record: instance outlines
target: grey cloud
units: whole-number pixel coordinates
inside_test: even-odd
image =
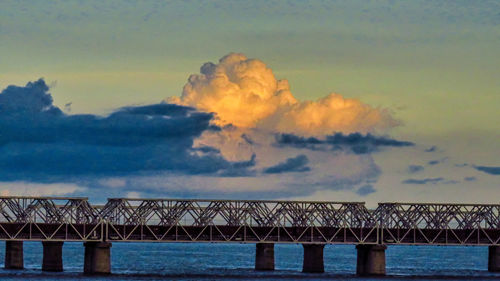
[[[349,155],[349,157],[361,158],[359,164],[361,169],[353,174],[347,175],[340,173],[283,173],[267,174],[257,171],[257,176],[248,178],[244,180],[230,179],[220,173],[212,174],[184,175],[170,173],[158,176],[128,177],[124,186],[112,189],[108,188],[105,192],[115,192],[116,197],[125,192],[141,190],[141,195],[147,197],[154,197],[158,196],[167,197],[216,198],[226,198],[267,199],[306,196],[322,190],[337,191],[341,190],[356,193],[360,187],[376,183],[382,172],[370,155]],[[229,173],[234,177],[248,175],[237,171],[228,169],[223,171]],[[253,174],[252,167],[245,172]],[[370,190],[363,188],[361,192]],[[90,196],[88,191],[85,195]]]
[[[492,175],[500,175],[500,167],[492,166],[474,166],[475,169],[482,172]]]
[[[434,152],[438,149],[437,148],[436,146],[433,146],[427,149],[425,149],[425,152]]]
[[[420,172],[420,171],[424,170],[424,167],[420,165],[409,165],[408,168],[408,172],[413,174],[414,173]]]
[[[361,196],[365,196],[372,193],[376,192],[376,191],[372,185],[367,184],[359,188],[356,192],[357,194]]]
[[[404,184],[415,184],[419,185],[432,184],[436,184],[440,182],[442,182],[445,180],[441,177],[437,177],[439,178],[433,178],[415,179],[408,179],[401,182]]]
[[[254,142],[250,136],[246,134],[242,134],[241,137],[244,141],[245,140],[246,143],[252,145],[254,144]]]
[[[448,158],[447,157],[443,157],[445,158],[434,160],[430,160],[432,161],[427,162],[427,164],[432,166],[435,165],[442,163],[446,161],[447,161]]]
[[[309,161],[306,155],[302,154],[292,158],[289,158],[285,161],[278,164],[264,169],[263,172],[268,174],[272,174],[290,172],[304,172],[312,170],[307,165]]]
[[[280,134],[276,136],[276,146],[289,146],[297,148],[304,148],[314,150],[323,150],[327,149],[334,150],[345,150],[357,154],[366,154],[378,151],[380,147],[398,147],[413,146],[415,143],[404,141],[400,141],[385,137],[375,136],[371,134],[352,133],[347,135],[341,133],[337,133],[328,136],[324,139],[320,139],[313,137],[303,137],[292,134]]]
[[[159,104],[122,108],[105,117],[87,114],[68,115],[52,104],[52,98],[44,79],[28,83],[25,87],[9,86],[0,93],[0,176],[0,180],[24,180],[51,181],[86,175],[99,176],[123,175],[137,173],[154,173],[164,171],[173,171],[189,174],[218,173],[224,170],[245,169],[255,164],[254,159],[245,163],[226,161],[217,150],[209,147],[193,148],[193,141],[205,131],[220,129],[211,125],[212,114],[199,112],[192,108],[170,104]]]
[[[256,162],[256,156],[257,155],[253,154],[250,160],[246,161],[234,162],[232,162],[230,166],[216,174],[219,176],[228,177],[242,177],[255,176],[257,171],[249,169],[254,166],[255,166]]]
[[[472,176],[470,177],[465,177],[464,180],[469,182],[474,181],[478,180],[476,179],[478,178]]]

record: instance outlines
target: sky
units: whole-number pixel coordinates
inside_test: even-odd
[[[5,195],[83,195],[99,201],[109,197],[137,197],[293,199],[381,202],[390,201],[497,203],[500,184],[500,55],[500,2],[491,1],[289,1],[0,1],[0,192]]]

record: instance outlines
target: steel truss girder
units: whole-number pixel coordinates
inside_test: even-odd
[[[86,198],[54,197],[5,197],[0,197],[0,240],[109,241],[194,242],[227,242],[254,243],[258,242],[289,243],[357,244],[361,243],[459,245],[500,245],[500,205],[490,204],[385,203],[380,203],[376,209],[368,210],[363,202],[328,202],[241,200],[138,199],[112,198],[103,206],[91,205]]]
[[[380,203],[374,214],[378,218],[381,231],[381,242],[387,244],[411,244],[460,245],[500,245],[500,205],[492,204],[448,204],[426,203]]]

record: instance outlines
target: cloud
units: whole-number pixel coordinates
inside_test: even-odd
[[[385,137],[380,137],[369,134],[364,135],[359,133],[353,133],[346,135],[339,133],[334,133],[336,134],[326,136],[325,140],[314,137],[304,137],[291,134],[278,134],[276,137],[276,145],[281,146],[291,146],[297,148],[305,148],[313,150],[318,150],[325,149],[325,145],[329,150],[340,150],[349,151],[356,154],[365,154],[375,152],[379,150],[379,147],[387,146],[392,147],[396,147],[413,146],[413,143],[405,141],[400,141]]]
[[[125,179],[115,178],[104,178],[106,179],[99,180],[98,183],[103,186],[108,187],[114,188],[118,188],[126,186],[126,182],[127,183]]]
[[[431,166],[433,166],[444,162],[448,160],[448,157],[445,157],[440,159],[428,161],[427,164]]]
[[[475,181],[478,179],[475,177],[472,176],[468,177],[464,177],[464,181],[471,182],[471,181]]]
[[[216,192],[231,193],[258,196],[279,197],[309,194],[315,191],[324,189],[357,191],[360,186],[375,183],[381,173],[370,154],[378,151],[385,147],[401,147],[414,146],[411,142],[402,141],[376,135],[386,133],[388,129],[399,125],[387,109],[371,107],[355,99],[347,99],[338,94],[333,93],[316,101],[298,101],[292,94],[287,80],[277,80],[271,69],[260,60],[247,58],[244,54],[232,53],[220,59],[218,63],[204,63],[200,69],[200,74],[192,74],[185,85],[181,96],[167,98],[166,102],[195,108],[199,111],[213,113],[212,123],[217,125],[220,131],[208,130],[195,140],[195,147],[206,146],[218,149],[223,157],[232,161],[243,161],[251,155],[256,155],[255,166],[243,170],[229,169],[216,173],[220,178],[215,182],[205,177],[201,184],[212,182]],[[194,191],[187,191],[185,185],[194,186],[195,177],[187,178],[182,177],[182,184],[176,185],[159,183],[160,189],[181,190],[176,192],[200,195],[205,189],[198,188]],[[270,190],[262,191],[254,186],[248,186],[244,191],[240,190],[248,182],[256,179]],[[234,188],[232,181],[240,176],[238,188]],[[275,159],[287,159],[277,165]],[[228,178],[224,175],[229,174],[232,178]],[[291,158],[290,155],[300,155]],[[228,186],[233,186],[230,192]],[[221,187],[223,181],[225,186]]]
[[[346,190],[364,196],[375,191],[373,185],[382,173],[370,154],[383,148],[413,146],[413,143],[376,135],[399,124],[386,109],[376,108],[334,93],[315,101],[299,101],[293,98],[287,80],[277,80],[271,70],[261,61],[247,58],[241,54],[229,54],[221,59],[218,64],[207,63],[202,66],[199,74],[191,75],[180,96],[158,104],[122,107],[106,116],[87,114],[70,114],[70,103],[64,112],[54,104],[44,79],[28,83],[25,87],[9,86],[0,93],[0,180],[51,183],[66,181],[94,187],[86,193],[102,197],[102,191],[117,197],[125,194],[190,196],[213,195],[242,196],[256,198],[303,196],[321,190]],[[153,178],[156,183],[154,187],[149,186]],[[286,159],[277,164],[276,159]]]
[[[375,182],[382,172],[368,155],[349,155],[347,159],[330,158],[329,163],[315,163],[310,173],[263,173],[253,177],[218,177],[203,175],[182,175],[176,174],[152,177],[132,177],[122,191],[137,191],[140,186],[141,193],[150,196],[157,196],[199,198],[233,198],[260,199],[283,198],[307,196],[321,190],[340,191],[356,194],[359,188]],[[310,160],[310,166],[314,161]]]
[[[415,184],[419,185],[432,184],[436,184],[444,181],[445,180],[441,177],[437,177],[439,178],[434,178],[416,179],[408,179],[401,182],[404,184]]]
[[[53,196],[70,195],[77,192],[85,192],[88,188],[71,183],[55,183],[49,184],[37,183],[33,183],[22,181],[15,181],[13,182],[0,182],[0,195],[3,196]]]
[[[250,160],[241,161],[237,162],[232,162],[231,165],[226,168],[227,169],[222,170],[216,174],[217,176],[228,177],[245,177],[252,176],[256,175],[256,171],[249,168],[256,166],[256,156],[257,155],[253,154]]]
[[[254,142],[250,136],[246,134],[242,134],[241,137],[242,139],[246,141],[247,144],[252,145],[254,144]]]
[[[141,198],[141,193],[139,192],[133,191],[129,191],[131,192],[127,192],[125,195],[126,198]]]
[[[475,169],[482,172],[492,175],[500,175],[500,167],[490,166],[474,166]]]
[[[210,62],[204,64],[200,69],[200,74],[191,75],[180,97],[167,98],[167,102],[187,106],[194,107],[201,111],[216,113],[216,123],[221,126],[229,124],[244,128],[260,128],[275,132],[290,133],[308,136],[320,136],[337,132],[348,133],[359,132],[364,133],[384,131],[399,124],[386,109],[374,108],[355,99],[347,99],[336,93],[332,93],[327,96],[316,101],[298,101],[292,94],[287,80],[277,80],[272,71],[262,61],[255,59],[248,59],[244,54],[230,53],[219,60],[218,65]]]
[[[409,165],[408,168],[408,172],[412,174],[415,173],[419,172],[425,169],[424,168],[424,167],[420,165]]]
[[[375,188],[371,185],[368,184],[361,187],[356,191],[357,194],[361,196],[366,196],[372,193],[376,192]]]
[[[54,105],[47,84],[41,79],[23,87],[9,86],[0,93],[0,181],[31,182],[39,184],[54,184],[67,181],[77,186],[92,186],[86,190],[61,188],[61,192],[73,192],[99,198],[103,196],[123,196],[131,192],[139,192],[144,196],[181,196],[185,197],[214,196],[261,198],[278,198],[308,195],[319,190],[348,190],[355,192],[362,186],[376,182],[381,172],[369,154],[337,151],[325,155],[324,151],[310,150],[305,153],[294,147],[280,147],[275,145],[275,133],[257,129],[244,129],[229,125],[221,127],[213,124],[214,114],[199,111],[191,107],[164,103],[141,106],[131,106],[118,109],[107,116],[84,114],[74,115],[66,114]],[[401,145],[391,139],[373,139],[367,142],[364,135],[360,141],[372,145]],[[239,153],[244,151],[246,156],[227,158],[228,152]],[[337,137],[328,138],[330,142],[350,142]],[[275,159],[287,159],[277,165]]]
[[[430,148],[426,149],[425,148],[425,152],[435,152],[437,150],[437,146],[431,146]]]
[[[301,154],[295,157],[289,158],[284,162],[282,162],[274,166],[269,167],[264,169],[263,172],[269,174],[274,174],[290,172],[306,172],[311,170],[312,169],[306,165],[310,162],[309,161],[306,155]]]
[[[235,169],[243,169],[255,163],[228,162],[216,149],[193,147],[194,140],[206,131],[216,131],[221,129],[210,124],[213,114],[196,111],[194,108],[170,104],[159,104],[121,108],[108,116],[84,115],[68,115],[52,104],[52,98],[44,79],[29,83],[25,87],[9,86],[0,93],[0,176],[0,180],[14,181],[19,180],[54,181],[73,177],[88,176],[117,176],[138,173],[153,173],[165,171],[174,171],[187,174],[214,173]]]

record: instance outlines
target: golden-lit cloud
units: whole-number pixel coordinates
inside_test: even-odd
[[[279,108],[298,103],[289,90],[289,86],[287,80],[277,80],[271,70],[261,60],[248,59],[242,54],[232,53],[220,59],[219,64],[205,63],[200,70],[201,74],[194,74],[189,77],[188,83],[184,86],[182,96],[168,99],[169,102],[196,107],[198,110],[217,113],[219,125],[232,124],[238,127],[254,127],[261,120],[275,113]]]
[[[200,68],[200,74],[194,74],[190,76],[181,96],[168,98],[166,102],[195,107],[200,111],[214,112],[217,118],[216,123],[220,125],[230,124],[242,128],[258,128],[276,132],[293,133],[304,135],[326,135],[335,132],[349,133],[356,132],[366,133],[371,132],[380,132],[399,124],[386,109],[375,108],[356,99],[347,99],[339,94],[333,93],[316,101],[299,101],[292,95],[288,81],[276,79],[271,69],[258,59],[248,59],[244,54],[232,53],[221,58],[218,64],[206,63]]]

